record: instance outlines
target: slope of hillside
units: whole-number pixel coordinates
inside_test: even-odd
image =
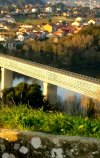
[[[0,0],[0,5],[5,5],[9,4],[7,5],[11,4],[15,3],[13,4],[23,5],[28,3],[35,4],[43,4],[44,2],[44,0]]]

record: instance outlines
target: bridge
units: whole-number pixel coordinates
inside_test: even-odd
[[[52,87],[52,91],[52,97],[56,97],[57,93],[57,86],[79,93],[98,100],[100,101],[100,80],[98,80],[94,78],[82,75],[68,71],[63,70],[56,68],[33,62],[19,58],[7,55],[1,54],[0,55],[0,66],[2,71],[1,80],[1,90],[8,88],[12,86],[12,82],[13,78],[12,77],[13,71],[30,77],[35,78],[39,80],[43,81],[43,94],[47,97],[49,96],[50,85],[51,83]]]

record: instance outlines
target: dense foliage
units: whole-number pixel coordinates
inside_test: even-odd
[[[42,94],[41,87],[39,85],[35,84],[28,84],[23,82],[19,84],[15,87],[13,87],[3,90],[3,98],[2,96],[3,103],[10,105],[15,104],[15,105],[24,104],[31,106],[35,108],[37,108],[42,106],[47,103],[44,100],[44,96]]]
[[[43,112],[43,110],[42,109],[38,110],[33,110],[35,109],[28,108],[25,106],[13,106],[12,108],[6,107],[8,106],[4,107],[3,105],[1,105],[0,110],[0,128],[7,128],[23,130],[22,129],[26,130],[37,131],[38,131],[55,134],[74,135],[84,136],[89,137],[93,137],[100,138],[100,118],[96,119],[82,118],[78,116],[79,117],[71,117],[67,115],[60,113],[56,112],[56,113],[51,112],[49,113]]]

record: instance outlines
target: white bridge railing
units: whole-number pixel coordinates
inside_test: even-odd
[[[25,75],[30,77],[38,79],[46,83],[49,83],[63,88],[68,89],[75,92],[91,97],[95,99],[99,99],[100,101],[100,80],[98,79],[97,79],[83,75],[68,71],[60,69],[45,65],[34,62],[33,62],[23,59],[11,56],[2,54],[0,54],[0,66],[11,71],[14,71]],[[10,76],[9,77],[10,79]]]
[[[53,67],[38,63],[27,60],[20,58],[8,55],[2,54],[0,52],[0,57],[3,57],[8,59],[12,59],[12,60],[27,64],[33,66],[34,66],[45,69],[51,71],[59,73],[66,75],[70,75],[69,76],[81,79],[95,83],[100,84],[100,79],[98,79],[84,75],[83,75],[69,71],[57,68]]]

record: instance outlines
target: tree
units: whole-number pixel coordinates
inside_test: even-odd
[[[49,23],[52,23],[52,19],[50,17],[48,20]]]
[[[46,105],[46,101],[44,101],[44,96],[42,94],[41,88],[40,86],[36,84],[32,84],[28,85],[29,84],[23,82],[17,85],[17,86],[13,88],[14,87],[7,89],[6,88],[3,92],[3,96],[2,101],[7,104],[12,105],[15,103],[16,105],[23,104],[30,105],[32,107],[36,108],[41,107],[45,105]]]
[[[40,85],[34,84],[30,84],[32,85],[28,85],[27,92],[27,94],[28,104],[32,106],[37,108],[41,106],[43,106],[44,101],[43,103],[43,97]]]
[[[14,100],[15,100],[14,95],[15,97],[15,92],[13,87],[7,89],[5,89],[1,92],[3,93],[2,100],[4,104],[8,103],[10,105],[15,103]]]
[[[94,101],[90,98],[87,105],[87,116],[90,118],[95,118],[96,110],[95,109],[95,105]]]
[[[22,103],[23,104],[27,104],[27,87],[28,87],[27,83],[22,82],[18,84],[15,88],[15,98],[14,96],[15,100],[14,98],[16,105],[17,103],[17,105]]]

